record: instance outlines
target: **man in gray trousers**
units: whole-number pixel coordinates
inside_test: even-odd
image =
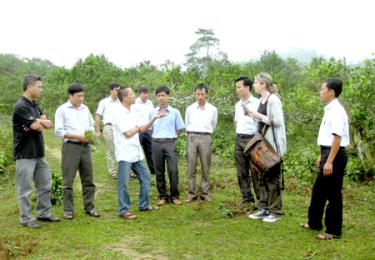
[[[82,187],[84,209],[87,214],[94,217],[100,217],[100,213],[95,209],[94,200],[96,187],[93,180],[93,173],[90,140],[85,132],[94,132],[94,121],[88,107],[83,104],[85,94],[83,86],[77,83],[69,86],[68,90],[69,96],[69,100],[58,108],[55,114],[55,134],[64,139],[62,150],[63,195],[64,213],[64,218],[70,220],[74,218],[73,187],[74,180],[78,170],[79,171]]]
[[[42,132],[46,129],[52,127],[52,123],[44,114],[35,101],[41,95],[42,89],[42,81],[40,77],[33,75],[27,75],[24,80],[23,85],[23,95],[16,103],[14,107],[12,119],[13,125],[13,136],[14,158],[16,161],[16,177],[20,215],[20,220],[22,225],[30,228],[41,228],[32,215],[32,209],[30,197],[32,190],[32,184],[34,179],[37,196],[36,210],[37,212],[37,219],[41,221],[58,222],[59,219],[51,215],[51,175],[49,166],[44,156],[44,141]]]
[[[206,85],[202,83],[198,83],[195,88],[195,92],[196,102],[188,107],[185,114],[185,124],[187,132],[187,152],[188,174],[188,196],[185,202],[189,203],[197,198],[196,191],[196,170],[197,158],[199,155],[202,169],[202,175],[200,189],[200,198],[207,202],[211,202],[213,198],[209,195],[210,183],[210,169],[212,149],[211,144],[212,144],[211,135],[216,126],[218,116],[216,107],[206,101],[208,93],[208,89]]]

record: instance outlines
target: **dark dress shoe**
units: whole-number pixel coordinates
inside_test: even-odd
[[[242,199],[239,203],[241,205],[254,204],[255,203],[254,199],[244,199],[246,198]]]
[[[44,217],[38,217],[37,220],[49,222],[59,222],[60,220],[60,219],[51,215],[50,216]]]
[[[93,209],[90,211],[86,212],[86,214],[87,214],[94,217],[100,217],[100,213],[94,209]]]
[[[31,228],[36,229],[41,227],[41,225],[39,225],[35,220],[31,220],[25,223],[22,223],[23,226]]]

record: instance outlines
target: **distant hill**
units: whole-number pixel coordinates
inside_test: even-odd
[[[324,56],[323,55],[319,55],[314,49],[310,49],[310,50],[298,48],[294,48],[284,52],[278,52],[278,56],[279,54],[283,59],[292,58],[296,59],[299,63],[304,64],[309,64],[313,58],[320,57]]]

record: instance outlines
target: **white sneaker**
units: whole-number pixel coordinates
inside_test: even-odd
[[[252,214],[250,214],[249,213],[248,218],[253,219],[263,219],[267,217],[268,215],[269,217],[269,211],[264,209],[262,209],[256,213]]]
[[[281,219],[281,216],[277,215],[271,213],[270,215],[264,218],[263,219],[264,222],[267,222],[272,223],[277,221]]]

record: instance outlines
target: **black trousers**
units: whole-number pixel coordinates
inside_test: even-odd
[[[316,178],[313,188],[310,206],[308,212],[308,223],[311,229],[320,230],[323,228],[322,223],[323,214],[325,208],[325,219],[326,233],[341,236],[342,232],[343,212],[343,206],[342,191],[344,171],[347,163],[348,157],[345,148],[340,148],[333,162],[333,174],[329,176],[323,176],[323,168],[330,151],[330,147],[321,147],[321,158],[320,171]],[[326,207],[327,200],[328,202]]]
[[[154,141],[152,144],[152,155],[155,168],[156,179],[157,183],[157,187],[159,194],[159,199],[171,200],[179,198],[178,181],[178,169],[177,150],[176,145],[174,141],[168,142],[160,142]],[[167,162],[167,168],[170,185],[170,194],[169,196],[166,189],[165,170],[165,162]]]
[[[152,153],[152,140],[151,135],[147,132],[141,132],[139,135],[140,142],[143,148],[145,155],[147,163],[149,169],[151,174],[155,174],[154,163],[153,164]]]
[[[238,182],[241,194],[242,194],[243,200],[247,201],[256,202],[251,192],[251,184],[253,184],[254,192],[258,200],[260,199],[260,195],[258,175],[250,172],[250,161],[249,156],[244,154],[244,150],[247,144],[251,137],[241,137],[238,135],[236,136],[234,155],[237,167],[237,174]]]

